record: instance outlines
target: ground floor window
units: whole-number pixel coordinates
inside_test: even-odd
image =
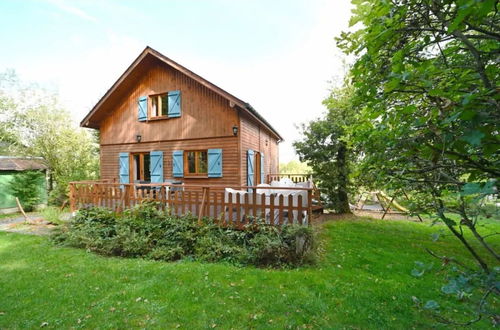
[[[150,169],[150,153],[131,153],[131,161],[130,168],[131,176],[134,182],[139,182],[143,181],[148,182],[151,180]]]
[[[184,166],[185,166],[184,170],[187,175],[208,175],[208,155],[207,150],[198,150],[196,151],[184,151]]]

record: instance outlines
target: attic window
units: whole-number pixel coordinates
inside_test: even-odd
[[[168,94],[159,94],[161,95],[156,95],[150,96],[151,102],[151,112],[150,117],[154,118],[157,117],[166,117],[168,113]]]

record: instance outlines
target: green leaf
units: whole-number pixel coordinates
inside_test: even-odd
[[[454,121],[459,117],[460,117],[460,116],[462,112],[460,111],[458,111],[454,113],[450,116],[446,118],[443,122],[443,124],[448,124]]]
[[[458,8],[457,15],[453,21],[448,27],[448,33],[451,33],[456,30],[459,26],[465,19],[474,9],[474,7],[468,4],[465,5]]]
[[[401,80],[397,78],[393,78],[387,82],[384,87],[384,91],[387,93],[392,91],[398,87],[399,87]]]
[[[464,110],[466,111],[461,112],[460,118],[463,120],[470,120],[476,116],[477,114],[478,113],[474,110],[470,109],[468,110]]]
[[[428,92],[428,94],[431,96],[435,96],[433,97],[444,95],[443,90],[437,89],[433,89]]]
[[[407,105],[402,108],[402,112],[406,114],[410,114],[416,111],[417,109],[418,108],[414,105]]]
[[[482,194],[487,195],[496,193],[495,192],[495,180],[490,180],[489,182],[483,183],[473,182],[465,184],[462,188],[461,194],[462,196],[478,194]]]
[[[488,13],[489,12],[494,10],[495,6],[496,0],[484,0],[478,12],[479,15],[482,16],[486,16]]]
[[[481,189],[481,185],[478,183],[467,183],[467,184],[463,186],[462,190],[461,195],[470,195],[480,193]]]
[[[444,285],[441,289],[442,292],[446,294],[454,294],[458,292],[458,288],[457,283],[455,280],[450,280],[448,284]]]
[[[481,143],[482,138],[486,135],[482,132],[477,130],[471,130],[469,131],[461,137],[461,140],[465,141],[474,146],[479,146]]]

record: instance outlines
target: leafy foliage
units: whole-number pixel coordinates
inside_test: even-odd
[[[279,173],[284,174],[307,174],[312,173],[312,169],[306,164],[302,162],[300,162],[296,160],[292,160],[287,163],[280,163],[279,166]]]
[[[45,178],[43,172],[32,170],[20,172],[13,176],[12,180],[9,183],[8,188],[11,192],[13,196],[17,197],[25,211],[32,211],[36,205],[38,205],[42,200],[42,192],[41,185],[45,184]]]
[[[188,215],[180,217],[158,210],[154,202],[145,202],[119,215],[106,209],[94,208],[80,210],[69,227],[63,229],[53,237],[55,241],[66,245],[84,248],[103,254],[127,257],[144,257],[150,259],[172,261],[189,258],[212,262],[223,261],[238,264],[248,264],[273,267],[302,265],[313,261],[315,246],[312,228],[297,226],[287,226],[280,228],[263,224],[257,220],[244,230],[221,227],[208,218],[204,219],[204,224],[199,226],[195,217]]]
[[[355,90],[351,103],[359,110],[356,121],[350,128],[353,143],[362,153],[359,166],[365,182],[384,189],[405,190],[412,199],[411,206],[415,211],[433,213],[460,241],[477,262],[479,269],[464,276],[485,278],[497,276],[493,266],[500,261],[500,257],[494,246],[480,232],[480,220],[485,204],[494,200],[499,188],[500,164],[500,139],[498,133],[500,114],[498,87],[499,76],[498,55],[500,48],[500,30],[498,10],[498,1],[484,1],[462,0],[457,1],[427,0],[371,1],[354,1],[355,7],[350,25],[358,28],[339,37],[338,44],[347,53],[357,57],[351,70],[352,84]],[[498,296],[498,288],[492,287],[490,281],[482,280],[472,282],[486,293],[492,291]],[[464,230],[469,230],[479,245],[470,244],[471,237],[465,237]],[[495,262],[489,263],[482,253],[492,257]],[[478,308],[478,318],[482,316],[482,309]],[[436,309],[432,303],[425,308]]]
[[[352,187],[350,178],[354,153],[349,142],[349,134],[345,127],[351,124],[354,117],[354,111],[349,100],[353,89],[346,88],[333,91],[324,103],[328,110],[325,118],[312,121],[306,125],[302,125],[303,140],[294,142],[294,146],[302,161],[306,162],[313,170],[315,178],[322,192],[326,197],[326,204],[340,213],[350,213],[348,194]]]
[[[0,74],[0,133],[0,147],[3,153],[18,155],[39,156],[43,158],[49,168],[49,179],[50,203],[59,204],[67,198],[68,182],[72,181],[97,178],[99,172],[97,135],[76,126],[73,122],[69,113],[59,105],[56,95],[51,94],[35,85],[28,85],[20,81],[13,71]]]
[[[63,212],[59,207],[53,206],[47,206],[41,210],[41,215],[43,219],[51,223],[56,224],[62,224],[62,220]]]

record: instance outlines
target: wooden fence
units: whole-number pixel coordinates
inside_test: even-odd
[[[241,186],[239,191],[231,189],[227,190],[220,186],[188,185],[177,185],[168,183],[156,184],[121,184],[97,181],[70,182],[70,206],[72,211],[82,208],[94,206],[104,207],[119,212],[132,207],[146,200],[157,201],[160,208],[179,216],[189,213],[198,216],[198,222],[203,217],[213,217],[219,224],[241,227],[259,218],[272,225],[295,224],[307,225],[311,223],[313,200],[313,188],[267,187],[253,187]]]

